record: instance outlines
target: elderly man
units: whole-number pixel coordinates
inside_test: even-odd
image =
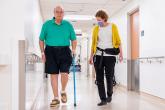
[[[54,15],[53,19],[47,21],[43,24],[39,39],[39,43],[41,51],[42,57],[42,59],[45,64],[45,72],[51,75],[51,83],[54,96],[54,98],[51,103],[50,105],[51,107],[55,107],[60,104],[60,102],[58,92],[58,78],[60,72],[61,78],[61,83],[62,87],[61,94],[61,101],[64,103],[68,102],[67,101],[67,95],[65,90],[67,85],[68,79],[69,69],[71,65],[72,61],[72,54],[75,54],[76,46],[77,44],[76,35],[72,25],[67,21],[65,20],[63,20],[64,12],[63,8],[60,6],[56,6],[54,9]],[[72,52],[69,47],[70,46],[70,42],[71,40],[72,48]]]

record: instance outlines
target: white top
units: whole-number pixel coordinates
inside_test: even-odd
[[[109,24],[105,27],[99,27],[98,39],[97,46],[98,47],[102,49],[111,48],[113,48],[112,41],[112,24]],[[101,55],[101,51],[97,50],[96,53],[96,55]],[[116,55],[111,55],[107,54],[104,52],[104,56],[114,56]]]

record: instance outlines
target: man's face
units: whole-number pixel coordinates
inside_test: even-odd
[[[64,10],[63,12],[62,8],[58,7],[54,10],[54,15],[57,21],[58,20],[62,20],[64,15]]]

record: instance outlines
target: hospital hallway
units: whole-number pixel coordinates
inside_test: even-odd
[[[0,110],[165,110],[165,24],[165,0],[0,0]],[[51,83],[51,78],[49,73],[57,73],[60,72],[69,72],[69,80],[66,88],[67,96],[67,103],[62,103],[61,98],[61,92],[65,95],[65,90],[62,91],[61,82],[61,74],[59,74],[58,82],[59,90],[58,88],[59,96],[54,98]],[[111,97],[111,79],[114,78],[115,84],[113,91],[112,101],[106,104],[108,98],[104,97],[101,104],[103,106],[98,106],[101,101],[99,96],[98,85],[95,84],[96,74],[97,73],[98,84],[102,85],[103,75],[106,89],[106,81],[109,86],[109,101]],[[59,103],[58,99],[59,98],[60,102],[59,106],[54,108],[49,106],[54,106]],[[74,106],[74,99],[75,97],[77,106]],[[57,84],[56,80],[52,84],[56,85]],[[76,94],[74,96],[74,90],[76,90]],[[74,47],[77,42],[76,49]],[[108,81],[106,79],[108,77]]]

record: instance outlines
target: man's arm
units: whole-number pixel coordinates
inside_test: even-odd
[[[44,51],[44,41],[40,40],[39,39],[39,44],[41,52],[43,62],[47,61],[46,60],[45,54]]]
[[[39,44],[41,52],[42,53],[44,53],[44,41],[40,40],[39,39]]]
[[[76,52],[77,40],[73,40],[72,43],[72,54],[74,54],[75,56]]]

